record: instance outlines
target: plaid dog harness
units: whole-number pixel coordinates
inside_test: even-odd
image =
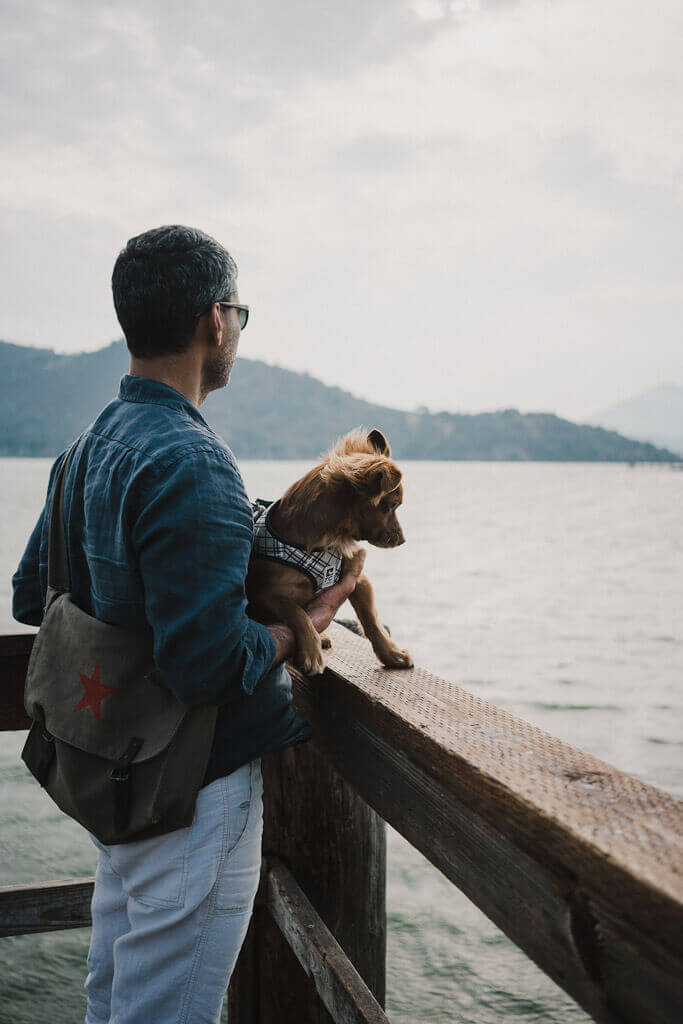
[[[289,566],[303,572],[312,582],[314,589],[314,596],[339,582],[342,575],[343,558],[340,554],[322,549],[314,549],[310,552],[298,545],[286,542],[275,534],[270,523],[271,513],[278,503],[258,499],[251,504],[254,520],[254,541],[252,551],[253,556],[267,558]]]

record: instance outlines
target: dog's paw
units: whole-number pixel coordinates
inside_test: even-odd
[[[325,665],[322,653],[319,652],[314,655],[306,656],[299,662],[299,668],[307,675],[314,675],[323,674],[325,667]]]
[[[385,667],[393,669],[408,669],[413,667],[414,663],[411,654],[406,650],[393,647],[383,652],[379,657]]]
[[[321,646],[324,651],[331,648],[332,644],[331,640],[327,634],[324,633],[320,635]]]
[[[302,672],[308,675],[317,675],[322,673],[325,669],[325,665],[320,643],[309,642],[311,643],[300,644],[297,649],[295,663]]]

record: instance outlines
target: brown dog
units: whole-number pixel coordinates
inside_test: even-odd
[[[318,593],[339,580],[344,571],[344,561],[351,558],[362,540],[381,548],[397,547],[405,540],[395,512],[403,499],[401,472],[391,458],[390,446],[381,431],[356,429],[345,436],[323,457],[321,463],[291,486],[277,503],[255,512],[255,541],[246,582],[250,614],[264,622],[282,621],[292,629],[296,638],[296,663],[305,673],[318,674],[324,670],[322,649],[331,646],[328,638],[317,633],[303,607]],[[379,660],[388,668],[410,668],[413,664],[410,653],[397,647],[379,621],[371,584],[365,575],[361,575],[349,599]]]

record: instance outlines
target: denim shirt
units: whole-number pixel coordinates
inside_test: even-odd
[[[253,514],[234,455],[185,396],[170,386],[151,379],[127,375],[122,378],[118,397],[108,404],[77,442],[66,470],[64,504],[72,595],[76,604],[94,617],[129,630],[153,629],[155,661],[165,683],[185,705],[211,703],[221,705],[205,783],[227,774],[254,758],[310,737],[310,726],[292,709],[290,677],[283,665],[271,670],[276,646],[268,629],[248,617],[245,582],[253,537]],[[46,598],[49,513],[61,454],[51,469],[46,502],[13,579],[13,615],[19,622],[39,626]]]

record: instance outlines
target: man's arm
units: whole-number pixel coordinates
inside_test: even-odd
[[[329,588],[308,604],[306,610],[317,632],[321,633],[328,627],[339,608],[353,591],[362,571],[367,553],[361,548],[355,555],[339,583]],[[275,641],[277,651],[274,664],[278,664],[292,656],[295,650],[295,638],[292,630],[284,624],[274,624],[267,627]]]
[[[295,652],[296,644],[295,637],[291,628],[281,623],[271,624],[266,627],[275,641],[276,652],[272,667],[274,667],[291,658]]]
[[[225,703],[241,688],[249,694],[274,664],[279,649],[286,658],[290,652],[285,634],[274,636],[267,627],[247,617],[245,583],[252,542],[252,513],[240,475],[228,453],[209,447],[184,452],[175,463],[147,473],[140,483],[139,511],[131,531],[145,594],[145,614],[154,634],[154,659],[167,685],[184,704]]]
[[[252,512],[239,474],[228,454],[209,448],[189,453],[147,481],[147,492],[132,533],[145,593],[145,612],[154,634],[154,659],[168,687],[186,704],[225,703],[239,686],[249,694],[272,667],[294,654],[294,635],[284,624],[263,625],[247,617],[245,583],[253,539]],[[322,631],[355,584],[362,563],[357,560],[341,582],[311,603],[310,613],[316,628]]]
[[[40,578],[40,549],[43,526],[48,509],[48,501],[53,489],[57,473],[65,452],[52,465],[48,485],[46,502],[30,537],[18,567],[12,578],[13,594],[12,615],[18,621],[28,625],[40,626],[43,618],[43,602]]]
[[[27,625],[40,626],[43,616],[43,606],[39,574],[39,560],[40,546],[44,516],[44,509],[33,530],[24,553],[17,569],[12,578],[13,593],[12,614],[14,619]]]

